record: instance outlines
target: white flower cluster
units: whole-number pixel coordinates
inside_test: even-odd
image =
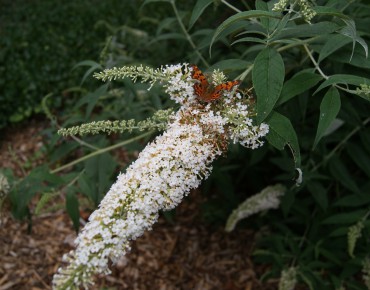
[[[224,113],[228,120],[228,124],[229,123],[233,125],[229,127],[229,138],[235,143],[239,143],[243,146],[248,148],[255,149],[263,145],[263,141],[260,140],[260,138],[266,135],[269,131],[269,127],[267,124],[263,123],[258,126],[253,124],[252,118],[249,118],[250,112],[249,108],[247,104],[243,103],[243,99],[239,98],[240,102],[231,103],[229,100]]]
[[[262,144],[256,140],[268,132],[266,125],[257,127],[253,126],[248,114],[248,109],[240,95],[236,98],[234,93],[225,92],[223,97],[216,102],[204,104],[198,100],[193,88],[194,82],[191,77],[191,69],[186,65],[176,65],[163,68],[155,73],[156,79],[168,77],[167,82],[163,84],[171,98],[182,105],[178,112],[171,118],[166,131],[158,137],[141,152],[137,160],[127,169],[126,173],[120,175],[102,201],[98,209],[90,216],[89,221],[76,240],[76,249],[65,256],[65,261],[69,263],[66,268],[60,268],[54,277],[53,284],[54,289],[77,289],[81,286],[88,287],[94,274],[109,274],[108,260],[116,261],[130,249],[130,241],[135,239],[151,228],[158,218],[159,210],[168,210],[176,207],[190,190],[199,186],[202,180],[208,177],[212,169],[211,165],[214,160],[226,150],[230,138],[252,148]],[[130,68],[127,73],[124,69],[118,70],[120,74],[131,74],[137,78],[137,70]],[[115,78],[114,72],[110,72],[109,77]],[[148,76],[149,70],[144,70]]]
[[[169,94],[171,99],[180,104],[184,107],[188,107],[192,105],[196,102],[196,98],[193,87],[194,83],[191,77],[191,71],[188,66],[188,64],[179,64],[175,65],[167,65],[163,70],[163,74],[171,76],[163,86],[165,87],[165,92]]]
[[[90,217],[89,221],[76,240],[77,249],[65,259],[71,264],[65,269],[60,269],[58,274],[54,276],[54,289],[75,289],[74,285],[82,285],[86,287],[91,279],[91,275],[97,273],[108,273],[108,259],[115,261],[129,250],[129,241],[138,238],[146,230],[150,229],[157,219],[159,210],[168,210],[174,208],[191,189],[198,187],[202,179],[207,178],[211,170],[211,163],[220,152],[211,141],[215,137],[203,135],[202,127],[196,124],[183,124],[179,123],[181,114],[177,114],[178,119],[171,124],[166,132],[143,150],[136,161],[127,169],[126,173],[120,175],[102,201],[98,209]],[[64,286],[69,284],[69,288]]]
[[[225,230],[230,232],[234,229],[236,225],[240,220],[262,211],[270,209],[276,209],[280,204],[280,197],[284,195],[286,188],[280,184],[275,184],[277,185],[267,187],[260,192],[251,197],[247,199],[235,209],[229,217],[225,226]]]

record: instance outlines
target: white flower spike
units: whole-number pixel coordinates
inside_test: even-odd
[[[181,105],[180,109],[171,117],[166,132],[159,136],[142,151],[135,162],[124,173],[120,174],[102,201],[98,209],[90,216],[89,221],[76,240],[76,249],[63,257],[68,264],[65,268],[60,268],[53,278],[53,289],[77,289],[81,286],[87,288],[91,285],[95,274],[109,274],[108,260],[116,261],[130,250],[130,241],[139,237],[157,221],[160,210],[168,210],[176,207],[187,194],[209,176],[212,170],[212,162],[226,151],[230,140],[250,148],[257,148],[264,143],[259,139],[268,133],[268,125],[253,126],[251,117],[254,113],[249,111],[248,100],[235,93],[235,90],[221,90],[216,93],[223,93],[220,99],[210,102],[202,102],[194,91],[193,66],[179,64],[155,70],[147,67],[128,67],[111,69],[96,75],[96,77],[105,80],[128,77],[134,80],[140,77],[152,85],[156,82],[160,82],[172,99]]]

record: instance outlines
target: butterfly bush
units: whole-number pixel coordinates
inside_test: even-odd
[[[157,221],[160,210],[170,210],[177,206],[186,195],[211,174],[213,161],[225,152],[230,141],[239,143],[247,148],[257,148],[263,144],[260,138],[268,133],[268,127],[265,123],[255,127],[252,122],[253,110],[249,108],[250,100],[242,97],[240,93],[236,93],[236,87],[231,91],[225,91],[220,99],[210,103],[200,101],[194,91],[196,81],[192,77],[192,67],[186,64],[161,67],[155,70],[147,67],[137,66],[109,69],[95,75],[98,79],[107,80],[128,77],[135,81],[140,78],[152,85],[159,82],[169,95],[180,107],[177,112],[171,114],[165,132],[159,136],[140,153],[136,161],[129,166],[125,173],[121,173],[101,202],[98,209],[91,215],[88,222],[75,241],[77,248],[62,258],[68,264],[63,268],[59,268],[53,279],[53,289],[77,289],[81,286],[87,288],[93,283],[93,274],[110,274],[108,266],[109,260],[115,262],[130,250],[130,241],[139,237]],[[223,80],[225,77],[222,72],[214,72],[212,79]]]

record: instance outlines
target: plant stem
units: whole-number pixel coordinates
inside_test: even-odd
[[[314,167],[311,171],[314,172],[332,157],[348,140],[364,126],[370,121],[370,117],[363,121],[362,125],[358,126],[351,131],[342,141],[338,143],[332,151],[324,157],[322,161]]]
[[[239,13],[242,11],[237,8],[231,5],[231,4],[224,0],[220,0],[222,1],[220,2],[224,4],[236,12]]]
[[[55,169],[50,171],[50,173],[54,174],[83,161],[95,156],[109,151],[128,144],[145,137],[153,133],[155,131],[150,131],[143,134],[121,142],[111,146],[100,149],[82,157],[64,165]]]
[[[310,58],[316,69],[325,80],[327,80],[329,77],[326,75],[324,73],[321,69],[318,64],[314,58],[312,54],[308,48],[309,47],[305,44],[303,44],[303,46],[306,52]]]
[[[171,4],[173,8],[175,15],[180,26],[186,38],[195,52],[201,60],[206,67],[209,67],[209,64],[199,51],[193,41],[191,37],[185,27],[180,16],[175,3],[174,1],[171,1]]]

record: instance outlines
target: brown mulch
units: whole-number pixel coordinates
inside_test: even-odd
[[[262,270],[254,265],[251,259],[254,243],[254,232],[247,229],[238,229],[231,233],[224,232],[222,228],[215,229],[201,222],[199,208],[204,201],[199,192],[193,191],[178,208],[173,222],[167,221],[163,216],[152,230],[133,242],[131,252],[111,267],[112,275],[98,278],[93,289],[134,289],[140,290],[153,289],[168,290],[187,289],[264,290],[277,289],[277,281],[261,284],[258,279]],[[27,223],[14,220],[5,211],[0,218],[0,290],[17,289],[50,289],[52,276],[60,265],[62,256],[73,248],[73,241],[76,236],[70,220],[62,210],[32,217],[32,230],[29,235]],[[35,155],[42,146],[42,138],[37,136],[37,132],[46,125],[41,123],[32,123],[28,126],[8,133],[0,144],[0,167],[10,167],[22,176],[24,170],[20,169],[20,162],[40,163],[43,159]],[[12,154],[8,150],[9,144],[12,144]]]

